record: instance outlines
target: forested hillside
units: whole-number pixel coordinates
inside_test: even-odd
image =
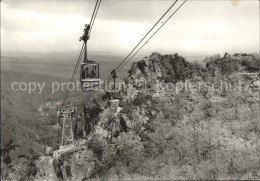
[[[97,126],[93,135],[93,141],[88,145],[98,156],[100,163],[93,174],[97,177],[112,179],[211,179],[256,179],[260,177],[260,153],[260,106],[259,87],[251,87],[252,78],[246,74],[242,75],[236,73],[251,72],[260,73],[259,57],[246,55],[238,57],[208,57],[204,62],[204,66],[187,62],[183,57],[176,55],[162,55],[155,53],[132,65],[127,78],[128,88],[125,94],[121,98],[123,110],[123,114],[115,121],[113,138],[111,143],[102,140],[109,138],[113,118],[107,110],[101,117],[101,122]],[[189,81],[195,84],[195,88],[178,90],[178,83],[169,89],[166,82],[179,82]],[[218,89],[223,82],[229,83],[233,88]],[[215,85],[214,87],[197,87],[208,82]],[[241,82],[241,89],[235,89],[234,84]],[[122,125],[122,118],[126,123],[126,127]],[[158,87],[158,77],[161,83]]]
[[[116,179],[132,179],[136,180],[155,179],[187,180],[210,179],[260,179],[260,173],[260,109],[259,105],[260,101],[258,80],[260,71],[260,60],[258,55],[230,55],[209,57],[199,63],[190,63],[178,54],[172,55],[162,55],[158,53],[154,53],[132,65],[125,80],[128,88],[120,93],[120,112],[106,105],[107,99],[104,95],[102,104],[89,104],[91,130],[88,135],[79,134],[81,130],[86,130],[86,124],[77,124],[75,146],[70,150],[59,157],[46,157],[38,161],[37,166],[39,170],[31,180],[70,180],[103,179],[107,180]],[[27,174],[15,169],[12,174],[15,179]],[[75,103],[76,98],[68,100]]]
[[[62,79],[57,77],[50,77],[42,75],[34,75],[30,73],[24,73],[13,71],[1,71],[2,78],[1,87],[1,130],[2,134],[1,141],[2,147],[12,139],[14,139],[15,144],[21,145],[20,146],[19,150],[11,152],[12,157],[15,162],[17,159],[17,155],[23,153],[27,152],[28,148],[32,148],[39,153],[43,153],[43,146],[47,146],[46,137],[57,138],[57,134],[49,127],[50,123],[54,125],[59,121],[56,117],[52,117],[52,120],[47,120],[41,117],[40,118],[39,109],[40,105],[45,103],[51,101],[59,100],[60,93],[55,94],[51,94],[51,81],[55,79],[57,81],[62,81]],[[18,91],[12,90],[12,83],[16,82],[24,82],[28,84],[30,82],[37,82],[41,83],[45,82],[45,86],[41,94],[39,94],[39,89],[35,91],[30,94],[27,89],[26,91],[16,90]],[[15,88],[18,89],[17,83]]]

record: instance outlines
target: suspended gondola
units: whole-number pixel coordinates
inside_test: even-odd
[[[119,90],[108,90],[107,92],[109,95],[108,105],[111,107],[119,107],[119,96],[120,94]]]
[[[88,60],[86,62],[82,63],[81,64],[81,73],[80,75],[81,87],[83,91],[90,91],[97,90],[99,87],[101,80],[100,82],[99,73],[99,64],[94,61]]]
[[[113,83],[112,88],[107,90],[108,98],[108,105],[113,108],[115,108],[119,107],[119,99],[120,93],[119,89],[116,88],[116,79],[117,77],[116,72],[114,69],[111,73],[111,77],[113,78]]]

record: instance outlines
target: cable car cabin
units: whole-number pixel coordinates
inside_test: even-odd
[[[81,83],[81,87],[83,91],[92,91],[99,90],[100,86],[100,81],[101,83],[99,76],[99,64],[94,61],[92,61],[88,60],[87,63],[81,63],[81,76],[80,74],[81,80],[80,78]]]
[[[108,102],[109,106],[115,108],[119,107],[119,90],[108,90],[107,92],[109,96],[109,98]]]

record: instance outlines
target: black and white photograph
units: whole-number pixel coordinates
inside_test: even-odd
[[[0,26],[1,36],[1,70],[0,75],[1,89],[1,125],[1,181],[154,181],[201,180],[260,180],[260,0],[0,0],[1,16]]]

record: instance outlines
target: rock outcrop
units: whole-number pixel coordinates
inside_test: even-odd
[[[72,149],[64,153],[59,157],[58,158],[54,158],[52,162],[55,174],[58,180],[72,180],[70,181],[78,180],[82,180],[86,179],[90,177],[95,167],[96,162],[96,158],[94,155],[92,150],[87,148],[86,145],[84,146],[76,146]]]
[[[135,87],[138,88],[145,86],[149,88],[159,80],[165,82],[171,82],[175,83],[179,81],[184,81],[185,79],[200,80],[205,78],[208,74],[207,70],[195,64],[190,63],[181,56],[177,54],[171,55],[162,55],[158,53],[153,53],[148,57],[146,57],[142,60],[136,63],[133,63],[131,68],[129,71],[129,75],[126,79],[126,83],[131,84]]]
[[[129,74],[125,81],[128,85],[128,89],[135,89],[139,90],[146,89],[149,93],[149,89],[156,89],[155,85],[158,86],[158,81],[165,83],[169,82],[176,83],[182,81],[189,80],[193,82],[206,81],[213,79],[223,79],[223,77],[231,75],[235,73],[256,72],[260,73],[260,59],[258,56],[249,54],[249,55],[240,54],[234,55],[227,55],[221,58],[219,55],[208,57],[202,62],[206,62],[206,67],[203,67],[195,63],[191,63],[187,61],[181,56],[177,54],[172,55],[162,55],[158,53],[153,53],[148,57],[146,57],[139,61],[132,64],[132,66],[128,72]]]
[[[58,179],[55,172],[53,165],[53,159],[52,157],[48,157],[42,156],[39,161],[38,161],[36,165],[39,170],[36,178],[35,179],[35,180],[40,181],[46,181],[51,180],[56,181]]]

